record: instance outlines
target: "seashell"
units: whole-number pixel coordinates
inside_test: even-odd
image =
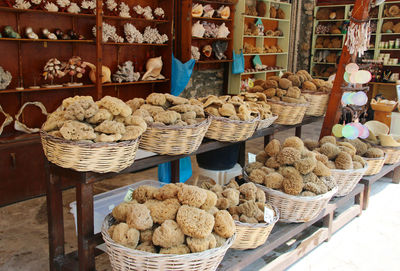
[[[230,15],[230,8],[227,6],[221,6],[217,11],[218,16],[224,19],[228,19]]]
[[[161,71],[163,66],[163,64],[161,56],[160,57],[152,58],[148,59],[146,65],[146,72],[143,76],[141,80],[153,80],[162,79],[165,77],[161,75]]]
[[[199,60],[200,59],[200,55],[199,48],[195,46],[191,46],[191,58],[197,60]]]
[[[212,52],[212,47],[209,45],[207,45],[202,48],[202,52],[204,55],[205,56],[208,58],[211,56]]]
[[[208,4],[204,6],[203,9],[203,17],[210,18],[212,18],[214,14],[215,11],[213,7],[209,4]]]
[[[48,39],[53,40],[57,40],[57,36],[53,33],[50,33],[47,37]]]
[[[101,83],[111,82],[111,71],[108,67],[103,65],[102,68],[102,79]],[[89,74],[89,77],[94,84],[96,81],[96,67],[94,64],[87,62],[83,62],[84,64],[88,66],[91,70]]]
[[[203,6],[200,4],[195,4],[192,8],[192,16],[195,17],[201,17],[203,13]]]
[[[230,33],[229,29],[226,27],[225,23],[224,23],[219,26],[218,31],[217,38],[227,38]]]
[[[192,30],[192,36],[194,37],[198,37],[202,38],[204,36],[205,30],[204,26],[198,21],[194,24],[193,23]]]

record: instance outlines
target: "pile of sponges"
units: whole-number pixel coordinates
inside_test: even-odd
[[[297,137],[288,137],[282,145],[276,138],[269,142],[265,149],[257,154],[256,158],[256,162],[249,164],[245,169],[251,181],[260,185],[263,185],[269,188],[279,190],[290,195],[303,196],[314,196],[324,194],[333,189],[336,185],[335,181],[330,177],[331,171],[329,167],[325,164],[321,154],[308,150],[301,139]]]
[[[218,210],[215,206],[218,200],[217,196],[214,192],[194,186],[183,184],[167,184],[160,188],[143,185],[133,191],[131,201],[122,203],[113,209],[112,215],[119,222],[109,228],[108,233],[114,241],[129,248],[153,253],[168,254],[183,254],[200,252],[224,245],[227,239],[233,236],[236,230],[235,222],[227,210]]]

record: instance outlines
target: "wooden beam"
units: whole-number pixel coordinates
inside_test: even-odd
[[[101,82],[102,78],[102,46],[103,48],[102,35],[103,28],[102,26],[103,20],[102,16],[103,11],[102,7],[103,1],[101,0],[96,0],[96,28],[97,26],[96,35],[96,64],[95,62],[96,68],[96,90],[97,100],[101,99],[103,95],[102,94],[102,86]]]
[[[350,60],[351,56],[346,45],[344,45],[342,51],[336,75],[331,93],[327,110],[323,125],[321,130],[320,139],[324,136],[331,135],[332,127],[337,124],[340,118],[340,105],[342,94],[341,86],[343,82],[343,78],[345,70],[345,66]],[[352,17],[358,20],[364,20],[368,18],[369,7],[370,5],[370,0],[356,0],[354,5]]]

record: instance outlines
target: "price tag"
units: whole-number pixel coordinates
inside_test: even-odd
[[[133,189],[131,188],[129,188],[124,198],[125,203],[126,202],[128,202],[132,201],[132,197]]]
[[[270,224],[271,223],[274,221],[274,211],[269,208],[266,205],[264,208],[264,220],[265,222]]]
[[[248,162],[251,163],[256,162],[256,154],[250,153],[248,153]]]

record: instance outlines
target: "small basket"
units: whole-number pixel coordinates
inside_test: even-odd
[[[212,116],[210,115],[211,120],[211,124],[209,127],[205,137],[219,141],[226,142],[236,142],[243,141],[251,137],[256,129],[259,122],[259,116],[250,121],[232,120],[228,118]]]
[[[385,162],[386,156],[378,158],[367,158],[363,157],[363,159],[367,162],[368,166],[368,167],[365,173],[363,174],[367,176],[374,175],[380,172]]]
[[[268,99],[268,104],[270,104],[272,113],[278,115],[278,117],[275,121],[276,124],[287,125],[294,125],[302,122],[309,103],[303,104],[290,103]]]
[[[294,223],[307,222],[317,217],[326,207],[331,198],[335,195],[338,189],[339,188],[335,187],[327,193],[320,195],[308,197],[290,195],[280,191],[269,188],[259,184],[254,184],[264,191],[266,195],[266,199],[272,206],[276,207],[279,211],[280,216],[279,221],[287,223]],[[251,182],[251,181],[244,168],[243,173],[244,178],[247,182]]]
[[[118,172],[128,167],[133,164],[139,144],[140,137],[134,140],[111,143],[105,142],[92,143],[67,140],[49,135],[46,131],[41,130],[40,132],[42,145],[45,155],[49,161],[61,167],[74,169],[74,170],[83,172],[90,171],[99,173],[114,172]]]
[[[400,147],[387,147],[373,144],[373,146],[380,149],[384,152],[386,156],[384,164],[395,164],[399,162],[400,160]]]
[[[263,245],[266,241],[275,224],[279,219],[279,212],[277,208],[273,207],[275,212],[274,220],[271,224],[265,223],[244,223],[239,221],[235,221],[236,229],[236,239],[231,248],[240,250],[253,249]]]
[[[277,115],[273,115],[272,117],[265,119],[261,120],[261,118],[257,127],[257,130],[259,130],[267,128],[273,124],[273,123],[278,117]]]
[[[197,253],[193,253],[180,255],[170,254],[159,254],[136,250],[128,248],[117,243],[108,235],[108,228],[116,222],[112,215],[108,214],[103,223],[101,233],[107,247],[107,252],[109,256],[112,268],[114,271],[125,270],[189,270],[216,270],[228,249],[234,242],[236,235],[228,239],[223,246]]]
[[[330,93],[324,92],[320,92],[302,91],[302,93],[310,104],[305,113],[305,115],[318,117],[324,115],[327,109]]]
[[[193,125],[183,126],[167,126],[155,124],[150,124],[147,129],[143,134],[140,143],[140,148],[149,151],[164,155],[174,155],[189,154],[195,152],[199,147],[210,125],[211,121],[209,118],[201,122]]]
[[[363,167],[365,168],[357,169],[344,170],[336,169],[331,169],[331,176],[333,177],[337,184],[338,188],[337,194],[335,196],[339,197],[348,195],[355,187],[367,170],[368,169],[368,165],[367,165]]]

